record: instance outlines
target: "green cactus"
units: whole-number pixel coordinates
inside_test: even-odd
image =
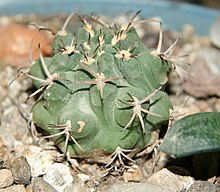
[[[48,137],[52,137],[57,145],[66,155],[67,150],[71,156],[80,156],[89,155],[92,151],[97,149],[107,154],[113,153],[118,148],[130,151],[131,149],[142,148],[152,143],[157,137],[160,126],[169,119],[169,111],[172,106],[167,94],[162,90],[167,80],[167,75],[172,66],[169,61],[163,58],[164,54],[160,53],[161,44],[155,52],[149,49],[142,43],[135,30],[133,19],[128,23],[122,26],[112,27],[102,24],[100,29],[95,27],[95,22],[80,16],[83,25],[76,34],[66,31],[57,34],[53,42],[53,56],[49,58],[43,58],[40,52],[40,57],[31,68],[30,72],[26,75],[32,78],[37,90],[30,97],[39,94],[40,96],[32,110],[34,123],[39,127],[48,133]]]

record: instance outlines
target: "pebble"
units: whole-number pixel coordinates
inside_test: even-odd
[[[11,171],[7,169],[1,169],[0,172],[0,188],[4,188],[12,185],[14,181]]]
[[[1,104],[4,111],[1,115],[0,135],[1,135],[4,142],[5,146],[12,147],[14,147],[16,142],[18,141],[22,143],[28,142],[27,141],[27,137],[29,133],[26,123],[20,114],[18,108],[18,106],[13,105],[9,99],[8,100],[4,99]],[[18,128],[19,126],[19,130]]]
[[[81,181],[85,183],[86,182],[90,180],[90,176],[82,173],[81,173],[77,174],[77,175]]]
[[[216,185],[212,183],[205,181],[197,181],[192,184],[187,192],[219,192],[220,190],[220,185]]]
[[[4,157],[4,151],[5,149],[3,141],[1,135],[0,136],[0,161],[3,161]]]
[[[32,178],[33,177],[38,177],[38,176],[46,174],[50,169],[50,167],[54,162],[55,157],[57,153],[55,150],[43,150],[43,148],[36,146],[30,145],[27,149],[22,152],[22,155],[27,158],[27,160],[29,163],[31,167]]]
[[[110,188],[108,192],[177,192],[174,190],[170,190],[158,185],[153,184],[149,183],[139,183],[129,182],[127,183],[119,183],[115,184],[111,187]]]
[[[183,89],[192,96],[198,98],[206,98],[210,96],[220,96],[220,63],[219,59],[220,55],[220,51],[218,49],[207,47],[202,47],[201,49],[197,50],[195,58],[191,64],[190,71],[190,75],[194,78],[186,78],[182,85]]]
[[[6,151],[6,147],[4,142],[3,144],[3,139],[0,133],[0,169],[4,168],[8,168],[9,166],[9,160],[8,151]],[[1,130],[1,126],[0,128]]]
[[[0,192],[26,192],[25,187],[22,185],[15,185],[2,189],[0,189]]]
[[[41,47],[42,54],[46,56],[50,55],[52,50],[51,49],[51,39],[48,38],[43,32],[39,32],[37,28],[32,28],[19,24],[10,24],[10,25],[2,27],[0,27],[0,59],[4,61],[12,66],[17,67],[27,65],[28,63],[30,48],[32,48],[32,55],[34,60],[39,57],[38,50],[38,43],[40,43]]]
[[[44,180],[44,179],[40,177],[36,177],[33,182],[32,188],[32,192],[45,192],[43,191],[48,192],[56,192],[56,191],[50,184],[45,181]]]
[[[18,157],[17,157],[12,164],[11,169],[13,177],[16,183],[24,184],[26,185],[30,184],[31,178],[31,169],[29,164],[26,158],[22,156]]]
[[[164,168],[158,172],[154,174],[150,177],[147,179],[147,183],[148,182],[162,186],[165,188],[167,188],[169,190],[179,191],[187,189],[195,182],[194,178],[190,176],[183,176],[176,174],[175,174],[168,169],[166,168]]]
[[[92,192],[92,191],[91,187],[88,191],[85,187],[85,185],[80,184],[76,183],[78,184],[73,184],[65,187],[63,191],[64,192]]]
[[[140,167],[136,166],[134,166],[130,168],[125,172],[124,171],[123,178],[124,176],[124,181],[133,181],[138,182],[142,180],[143,179],[143,175]]]
[[[44,180],[54,187],[58,192],[63,192],[65,188],[72,185],[73,181],[73,179],[69,166],[61,163],[55,163],[50,166],[49,172],[45,173],[47,174],[43,176]]]
[[[220,17],[217,17],[216,21],[212,24],[210,31],[210,39],[213,44],[217,47],[220,48],[220,35],[219,37],[220,29]]]

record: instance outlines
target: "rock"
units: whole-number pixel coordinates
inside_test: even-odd
[[[65,188],[63,191],[64,192],[93,192],[97,191],[92,189],[94,188],[88,188],[90,189],[86,188],[85,184],[84,184],[80,182],[78,183],[79,182],[75,183],[66,187]]]
[[[217,47],[220,48],[220,35],[219,37],[220,29],[220,17],[218,17],[214,23],[212,25],[210,31],[210,39],[213,44]]]
[[[0,172],[0,188],[4,188],[9,186],[13,184],[14,181],[11,171],[7,169],[1,169]]]
[[[129,182],[127,183],[122,183],[114,184],[110,189],[108,192],[175,192],[177,191],[167,189],[161,186],[149,183],[135,183]]]
[[[1,135],[0,136],[0,162],[4,162],[4,151],[5,147],[4,149],[4,143],[3,143]]]
[[[33,192],[32,187],[33,189],[33,182],[31,183],[27,186],[26,187],[26,192]]]
[[[27,125],[20,113],[18,109],[18,106],[15,106],[15,104],[12,104],[10,100],[4,99],[1,104],[2,106],[3,114],[2,112],[1,116],[0,133],[4,142],[5,146],[10,147],[14,147],[17,141],[18,143],[20,142],[24,143],[27,142],[27,137],[29,133],[28,128],[27,130]],[[20,91],[22,90],[18,86],[15,90],[14,88],[15,92],[20,89]],[[18,128],[19,126],[19,130]]]
[[[208,47],[204,47],[197,51],[197,55],[193,62],[191,63],[190,72],[191,78],[187,77],[183,83],[183,89],[188,93],[194,97],[204,98],[210,96],[220,96],[220,63],[219,59],[220,55],[220,51],[216,49]]]
[[[220,190],[220,185],[216,185],[212,183],[205,181],[197,181],[193,183],[187,191],[188,192],[219,192]]]
[[[77,175],[81,181],[85,183],[90,180],[90,176],[82,173],[81,173],[77,174]]]
[[[142,180],[143,179],[143,175],[141,170],[140,167],[139,167],[135,165],[134,166],[130,168],[125,172],[124,171],[123,178],[124,176],[124,181],[133,181],[138,182]]]
[[[37,177],[36,177],[33,182],[32,188],[32,192],[45,192],[43,191],[48,192],[56,192],[56,191],[50,184],[43,180],[43,178]]]
[[[23,156],[26,157],[31,167],[32,178],[33,177],[38,177],[38,176],[46,174],[50,169],[50,167],[54,162],[55,156],[56,158],[57,152],[54,150],[43,150],[43,148],[36,146],[31,145],[31,146],[24,151],[22,153]]]
[[[4,142],[3,144],[3,139],[0,133],[0,169],[5,168],[9,168],[10,166],[11,161],[10,163],[11,158],[9,157],[9,151],[6,150],[6,146]],[[11,154],[10,154],[11,157],[13,155]],[[1,130],[1,126],[0,128]]]
[[[18,157],[17,157],[12,164],[11,170],[12,172],[13,177],[16,183],[24,184],[26,185],[30,184],[31,176],[31,169],[29,163],[28,163],[26,158],[22,156]]]
[[[0,189],[0,192],[26,192],[25,187],[22,185],[15,185],[2,189]]]
[[[67,165],[59,163],[54,163],[54,164],[50,166],[49,172],[43,177],[45,181],[49,183],[51,185],[59,192],[63,192],[63,191],[66,187],[71,186],[73,182],[73,178],[71,174],[70,168]]]
[[[3,60],[6,64],[10,64],[12,66],[17,67],[26,65],[26,67],[29,63],[29,57],[30,49],[32,49],[32,55],[34,60],[39,57],[38,52],[38,43],[40,43],[41,47],[42,54],[46,56],[50,55],[52,50],[51,47],[51,39],[43,32],[41,32],[35,28],[29,28],[26,26],[18,24],[10,24],[12,25],[5,26],[0,28],[0,60]]]
[[[168,190],[180,191],[184,189],[188,189],[195,181],[193,177],[187,176],[183,176],[176,174],[175,174],[166,168],[163,168],[163,169],[153,175],[147,179],[147,182],[151,182],[150,183],[159,185],[164,187],[165,188],[170,189]]]

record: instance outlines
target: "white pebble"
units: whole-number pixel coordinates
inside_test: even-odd
[[[4,188],[12,185],[14,181],[11,171],[7,169],[1,169],[0,172],[0,188]]]

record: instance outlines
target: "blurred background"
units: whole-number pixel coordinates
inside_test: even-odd
[[[213,8],[220,9],[220,0],[169,0],[171,1],[178,2],[182,2],[195,4],[208,7]]]
[[[74,10],[78,10],[83,13],[91,13],[91,11],[100,14],[104,14],[113,17],[124,12],[124,13],[130,10],[142,10],[141,16],[145,18],[158,16],[159,17],[166,22],[166,27],[171,29],[182,30],[182,26],[187,23],[192,25],[195,29],[198,34],[203,35],[207,35],[212,24],[220,15],[220,0],[136,0],[138,1],[130,0],[62,0],[64,1],[56,0],[0,0],[0,15],[11,15],[22,14],[35,13],[39,15],[46,15],[48,16],[57,13],[70,13]]]

